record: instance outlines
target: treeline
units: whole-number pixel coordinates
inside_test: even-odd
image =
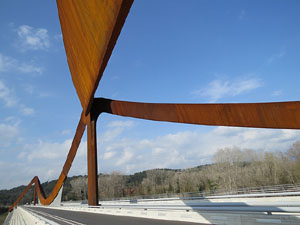
[[[204,191],[209,192],[218,190],[227,191],[231,191],[242,188],[282,184],[291,184],[300,183],[300,140],[292,145],[290,149],[284,152],[259,152],[249,149],[241,149],[237,147],[220,149],[214,156],[212,164],[184,170],[158,169],[145,171],[131,175],[124,175],[119,172],[113,172],[110,174],[100,174],[98,182],[99,186],[99,198],[128,197],[126,196],[157,194],[166,193],[199,192]],[[87,177],[81,177],[70,182],[73,191],[77,199],[87,199]]]
[[[300,141],[296,141],[286,152],[260,152],[249,149],[241,149],[237,147],[220,149],[216,153],[213,157],[213,163],[209,165],[205,165],[183,170],[163,169],[155,169],[141,172],[130,175],[124,175],[119,172],[113,172],[110,174],[100,174],[98,179],[99,191],[99,196],[101,199],[108,198],[167,193],[198,192],[204,191],[208,192],[217,190],[230,191],[242,188],[282,184],[293,184],[300,183]],[[87,199],[87,176],[77,176],[69,178],[65,181],[62,198],[64,201],[75,200],[83,200]],[[25,188],[25,186],[21,186],[10,190],[0,190],[0,205],[11,205],[17,198]],[[53,181],[44,183],[42,185],[47,196],[49,195],[57,181]],[[33,189],[24,197],[23,203],[32,201],[33,197]]]
[[[20,186],[16,187],[9,190],[0,190],[0,207],[10,207],[14,202],[21,194],[25,189],[26,188],[25,184]],[[74,200],[78,199],[78,198],[72,189],[72,187],[70,183],[72,180],[76,180],[82,176],[74,176],[69,178],[64,182],[63,195],[63,200]],[[53,180],[48,182],[48,181],[41,184],[43,188],[45,195],[48,196],[52,191],[55,185],[57,180]],[[33,187],[34,189],[33,185],[24,196],[20,203],[21,204],[31,203],[33,200]]]

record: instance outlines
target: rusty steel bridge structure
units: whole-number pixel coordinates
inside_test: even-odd
[[[289,129],[300,129],[300,101],[286,102],[253,103],[215,104],[181,104],[130,102],[94,97],[97,88],[132,5],[134,0],[57,0],[57,5],[67,59],[73,82],[82,107],[82,112],[73,141],[60,175],[55,186],[49,196],[45,196],[38,177],[34,177],[23,192],[9,209],[11,212],[28,190],[34,184],[34,203],[36,203],[36,194],[42,205],[48,205],[53,202],[61,188],[67,176],[86,128],[87,129],[88,205],[93,206],[98,205],[98,182],[97,143],[96,130],[97,118],[102,113],[108,113],[121,116],[150,120],[192,124],[245,127]]]

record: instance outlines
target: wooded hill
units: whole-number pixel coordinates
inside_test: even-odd
[[[300,141],[296,141],[286,152],[259,152],[249,149],[241,149],[237,147],[220,149],[216,153],[213,158],[213,163],[209,165],[204,165],[193,168],[185,169],[154,169],[136,173],[132,175],[124,175],[120,172],[113,172],[110,174],[100,174],[98,179],[99,185],[99,198],[105,198],[124,197],[129,196],[168,193],[194,192],[218,190],[229,191],[247,187],[255,187],[280,184],[293,184],[300,183]],[[83,200],[87,199],[87,176],[74,176],[68,178],[65,182],[62,197],[64,201],[73,200]],[[9,190],[0,190],[0,206],[8,206],[13,203],[25,188],[25,186],[20,186]],[[49,195],[57,181],[55,180],[42,184],[46,194]],[[23,203],[32,201],[33,197],[33,187],[24,198]]]

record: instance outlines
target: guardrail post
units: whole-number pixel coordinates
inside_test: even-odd
[[[92,111],[87,117],[87,151],[88,173],[88,204],[94,206],[98,205],[98,177],[97,158],[97,142],[96,129],[96,125],[97,117],[93,116],[93,115]]]

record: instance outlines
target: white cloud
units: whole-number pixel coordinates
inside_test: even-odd
[[[44,50],[49,48],[50,46],[50,40],[49,38],[47,29],[43,28],[34,28],[30,26],[26,25],[23,25],[18,27],[17,31],[18,37],[17,45],[18,49],[22,51],[33,50]]]
[[[273,91],[271,95],[274,97],[277,97],[282,95],[283,94],[282,90],[275,90],[277,91]]]
[[[24,145],[22,151],[19,155],[20,156],[17,157],[26,159],[28,162],[32,162],[33,160],[37,159],[40,161],[46,160],[47,161],[53,160],[57,160],[59,159],[64,162],[71,146],[73,139],[67,139],[62,142],[38,141],[37,143],[27,144]],[[77,156],[81,157],[85,155],[86,153],[86,142],[82,141],[77,152]]]
[[[39,67],[34,66],[33,64],[20,62],[12,57],[6,56],[0,53],[0,72],[9,73],[13,72],[14,73],[42,73],[42,69]],[[23,104],[18,105],[19,99],[17,98],[15,93],[13,89],[8,87],[1,79],[0,81],[0,99],[4,102],[6,107],[18,107],[20,111],[23,115],[33,115],[34,113],[34,109]],[[26,87],[25,86],[25,91],[29,93],[33,93],[33,87],[34,86],[30,85]]]
[[[227,127],[217,127],[205,137],[209,139],[207,141],[212,141],[214,136],[216,141],[215,145],[221,147],[220,145],[223,145],[223,147],[230,146],[237,146],[243,148],[249,148],[257,150],[270,151],[278,151],[276,150],[284,151],[294,142],[299,138],[300,131],[295,130],[281,129],[267,129],[249,128]]]
[[[29,94],[35,96],[33,97],[43,98],[47,98],[53,96],[51,93],[43,91],[38,90],[36,87],[31,84],[22,84],[22,87],[25,92]]]
[[[30,116],[35,114],[35,110],[32,108],[28,107],[24,105],[22,105],[21,104],[20,109],[23,115]]]
[[[117,153],[115,152],[105,152],[103,155],[103,159],[106,160],[111,158]]]
[[[20,185],[26,184],[35,176],[39,176],[41,182],[57,179],[63,167],[71,145],[72,139],[67,139],[61,142],[41,141],[34,143],[24,145],[19,153],[17,162],[0,162],[0,189],[5,188],[11,188]],[[77,154],[73,162],[69,175],[82,175],[87,173],[86,156],[86,148],[87,144],[86,141],[82,141],[77,152]],[[7,126],[2,129],[0,124],[0,140],[2,140],[1,130],[7,131]],[[17,134],[12,135],[14,138]],[[10,177],[6,175],[10,173]],[[3,136],[3,139],[8,137]]]
[[[280,59],[285,56],[285,52],[283,51],[280,52],[275,54],[274,54],[267,59],[267,63],[270,64],[271,64],[276,61]]]
[[[0,147],[6,147],[10,145],[12,141],[16,138],[19,133],[19,123],[17,120],[17,122],[13,124],[9,123],[0,123]]]
[[[132,121],[123,121],[115,120],[117,121],[113,121],[107,125],[109,126],[107,127],[130,127],[134,126],[134,122]]]
[[[54,39],[57,40],[62,41],[63,39],[63,38],[62,34],[56,34],[55,36],[54,34]]]
[[[15,106],[18,101],[16,97],[15,96],[14,92],[5,85],[3,81],[0,80],[0,100],[1,98],[3,102],[4,100],[5,106],[10,107]]]
[[[130,173],[155,168],[186,168],[196,166],[203,164],[210,163],[213,155],[219,148],[232,147],[236,146],[245,149],[253,149],[259,151],[286,151],[299,137],[300,131],[294,130],[266,129],[225,127],[216,127],[204,134],[201,130],[178,132],[165,135],[150,139],[137,139],[122,138],[122,133],[106,142],[101,134],[98,145],[101,150],[99,157],[99,166],[101,171],[110,172],[117,169],[125,173]],[[112,131],[117,128],[111,128],[105,132]]]
[[[203,164],[210,163],[213,155],[218,149],[228,147],[234,147],[234,146],[262,151],[286,151],[299,137],[300,131],[294,130],[262,129],[225,127],[215,127],[205,133],[200,128],[193,131],[176,132],[153,138],[134,139],[122,138],[122,133],[108,141],[104,141],[101,133],[98,139],[98,172],[111,172],[117,170],[127,174],[144,170],[155,168],[186,168],[196,166]],[[40,141],[36,143],[24,145],[22,150],[19,155],[18,164],[14,165],[14,171],[19,171],[16,173],[10,172],[10,178],[3,178],[9,185],[16,185],[13,180],[20,180],[20,184],[28,183],[33,176],[38,175],[43,182],[47,180],[57,179],[64,163],[71,145],[72,139],[67,139],[61,142]],[[80,145],[79,149],[72,166],[69,176],[83,174],[87,174],[86,159],[86,148],[87,144],[84,140]],[[18,127],[9,127],[0,125],[0,138],[13,140],[18,134]],[[9,171],[10,166],[0,164],[0,174],[1,180],[5,171]],[[119,127],[109,126],[107,132]],[[2,137],[2,132],[6,135],[10,132],[10,136]],[[127,132],[128,127],[122,131]]]
[[[29,162],[31,162],[35,159],[43,160],[44,159],[48,160],[61,158],[67,154],[72,142],[72,139],[68,139],[61,143],[57,142],[49,142],[39,141],[38,143],[32,144],[26,144],[24,147],[23,151],[19,156],[19,158],[23,158],[25,155]],[[26,154],[22,153],[26,151]]]
[[[43,161],[42,163],[37,160],[29,164],[26,162],[22,162],[19,159],[18,162],[6,162],[0,163],[0,176],[1,180],[0,185],[0,189],[8,188],[12,188],[21,185],[27,185],[31,180],[34,176],[38,176],[42,183],[48,181],[53,180],[58,178],[63,166],[63,162],[58,160],[54,161],[48,162]],[[74,175],[78,175],[77,170]],[[9,176],[6,175],[9,174]]]
[[[16,186],[21,185],[28,184],[32,178],[28,179],[26,174],[24,174],[25,169],[24,168],[22,169],[21,165],[14,163],[2,161],[1,163],[0,161],[0,176],[1,180],[0,185],[0,189],[3,189],[12,188]],[[9,175],[9,176],[7,175],[8,173]],[[23,177],[21,176],[24,175]]]
[[[246,16],[246,12],[243,8],[239,13],[238,18],[240,20],[244,20]]]
[[[110,128],[107,132],[105,132],[101,138],[104,142],[109,142],[114,139],[118,136],[126,129],[133,127],[135,125],[133,121],[121,121],[117,120],[108,124],[107,127]]]
[[[42,68],[34,66],[34,65],[23,63],[22,63],[18,66],[18,70],[23,73],[36,73],[41,74],[42,72]]]
[[[61,135],[71,135],[72,133],[72,131],[70,130],[63,130],[61,133]]]
[[[40,92],[38,95],[39,98],[47,98],[53,96],[53,94],[49,92]]]
[[[17,60],[14,59],[10,57],[3,55],[0,53],[0,72],[4,72],[9,70],[14,67],[17,63]]]
[[[262,86],[262,83],[260,79],[254,78],[247,79],[243,78],[241,78],[235,80],[229,81],[231,80],[226,80],[216,79],[210,82],[205,88],[198,90],[194,91],[192,94],[198,97],[203,97],[207,98],[209,102],[216,102],[221,99],[225,97],[233,97],[250,91],[258,88]]]
[[[35,111],[34,109],[23,104],[18,104],[19,101],[15,95],[14,91],[6,86],[3,81],[0,80],[0,100],[4,101],[5,107],[18,107],[21,113],[26,116],[33,115],[34,115]]]
[[[32,95],[34,92],[34,86],[30,84],[24,84],[23,87],[24,89],[27,93]]]
[[[119,156],[117,162],[116,160],[116,165],[119,166],[124,164],[128,164],[131,159],[132,159],[134,155],[133,153],[133,149],[131,147],[127,147],[127,149],[126,147],[122,154],[120,158]]]
[[[4,55],[0,53],[0,72],[12,72],[17,73],[15,72],[22,73],[26,73],[41,74],[43,71],[44,70],[40,67],[36,66],[33,64],[29,62],[21,62],[18,60],[14,58],[7,56]]]

